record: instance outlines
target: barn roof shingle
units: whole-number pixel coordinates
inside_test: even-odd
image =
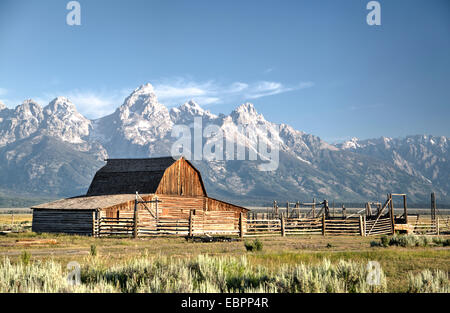
[[[106,165],[97,172],[87,192],[87,196],[109,195],[120,194],[133,194],[137,191],[141,194],[155,193],[164,174],[165,170],[177,161],[171,157],[161,157],[159,158],[133,159],[108,159]]]
[[[119,195],[90,196],[82,196],[58,200],[48,203],[37,205],[32,207],[32,209],[48,209],[71,210],[91,210],[100,209],[124,203],[128,201],[134,200],[136,196],[135,194],[121,194]],[[146,195],[140,195],[143,196],[148,196]]]

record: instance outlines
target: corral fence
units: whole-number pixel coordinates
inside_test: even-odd
[[[389,217],[380,218],[376,220],[366,220],[364,216],[348,218],[332,218],[326,219],[325,215],[315,218],[286,218],[282,217],[278,219],[248,219],[246,225],[246,231],[242,236],[249,237],[269,236],[308,235],[344,235],[365,236],[387,234],[393,234],[392,222]]]
[[[233,212],[215,212],[201,211],[196,213],[194,209],[188,218],[160,218],[156,220],[142,220],[135,225],[133,218],[111,218],[103,217],[94,222],[94,235],[99,237],[112,236],[133,236],[136,226],[138,236],[175,235],[184,236],[207,235],[237,235],[241,237],[286,236],[296,235],[361,236],[389,235],[394,233],[394,229],[407,230],[411,233],[425,235],[438,235],[450,232],[450,218],[437,218],[433,220],[428,217],[408,216],[409,224],[393,224],[392,219],[388,216],[375,219],[367,219],[363,215],[346,218],[328,218],[324,216],[313,218],[287,218],[283,217],[277,218],[249,218],[244,214],[237,218]],[[404,229],[400,226],[409,226]]]
[[[165,235],[177,235],[182,236],[205,235],[238,235],[245,230],[243,225],[247,222],[245,217],[236,217],[235,212],[229,211],[214,211],[190,210],[186,217],[180,216],[175,216],[152,218],[142,215],[137,219],[124,217],[116,218],[101,217],[94,221],[94,236],[98,237],[115,236],[135,236],[136,233],[138,237]]]
[[[422,216],[418,214],[416,215],[408,215],[408,222],[411,227],[411,231],[416,234],[431,235],[438,235],[443,234],[450,233],[450,222],[449,217],[438,217],[434,218],[429,216]]]

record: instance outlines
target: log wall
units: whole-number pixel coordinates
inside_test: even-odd
[[[50,233],[62,233],[86,235],[92,235],[94,227],[94,210],[66,210],[44,209],[33,209],[33,216],[32,231],[39,233],[43,232]]]

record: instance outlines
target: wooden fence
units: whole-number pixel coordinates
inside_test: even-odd
[[[384,217],[366,220],[365,216],[325,219],[324,216],[316,218],[290,218],[248,219],[243,213],[240,217],[236,217],[234,212],[210,211],[200,211],[199,212],[191,211],[188,218],[176,217],[167,217],[154,220],[142,219],[137,225],[138,236],[172,235],[188,236],[209,234],[214,235],[218,234],[227,235],[238,235],[242,237],[305,235],[328,235],[332,236],[339,235],[370,236],[388,234],[393,234],[393,224],[390,217]],[[94,221],[94,235],[99,237],[116,235],[125,236],[132,236],[135,228],[134,219],[129,217],[115,218],[102,217]],[[441,234],[450,232],[449,219],[442,219],[438,218],[434,221],[429,218],[420,218],[416,216],[408,216],[409,222],[408,227],[414,234]]]
[[[133,236],[135,232],[140,237],[146,236],[167,235],[178,235],[182,236],[212,234],[237,235],[246,231],[246,217],[239,218],[235,216],[235,212],[229,211],[213,211],[191,210],[187,218],[181,216],[172,216],[155,219],[141,213],[139,219],[136,224],[134,218],[130,217],[110,218],[112,217],[101,217],[94,221],[94,236],[102,237],[109,236]]]
[[[113,218],[103,217],[98,219],[94,225],[94,234],[100,237],[118,235],[132,235],[134,227],[134,220],[131,218]]]
[[[362,223],[359,218],[350,218],[346,219],[336,219],[326,220],[324,224],[324,234],[327,235],[364,235],[364,227]]]
[[[438,235],[443,234],[450,233],[450,222],[449,217],[437,217],[433,219],[429,216],[412,215],[408,217],[408,221],[412,228],[412,232],[416,234],[431,235]]]
[[[318,218],[290,218],[268,219],[251,219],[247,220],[247,228],[244,237],[271,236],[277,235],[281,236],[294,235],[311,235],[315,234],[328,235],[344,235],[365,236],[387,234],[393,234],[391,218],[387,217],[366,221],[364,216],[344,219],[327,219],[323,216]]]
[[[324,220],[323,218],[290,218],[285,220],[284,225],[284,235],[304,235],[319,234],[323,234],[323,230]]]

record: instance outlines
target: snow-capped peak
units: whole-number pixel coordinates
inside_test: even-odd
[[[166,107],[159,103],[153,87],[152,85],[148,83],[140,86],[133,91],[125,100],[123,104],[119,109],[121,112],[121,117],[125,119],[129,117],[130,112],[134,113],[138,115],[142,115],[149,116],[154,112],[163,111],[168,111]]]
[[[38,103],[31,99],[29,99],[24,101],[21,105],[18,105],[15,109],[15,113],[18,118],[22,119],[26,119],[31,117],[35,117],[39,120],[43,119],[42,118],[42,108]]]
[[[149,83],[147,83],[140,86],[133,91],[133,94],[151,94],[155,92],[154,89],[154,87]]]
[[[258,113],[252,103],[247,102],[247,103],[242,104],[231,113],[230,115],[235,122],[242,124],[251,124],[256,123],[261,121],[265,121],[263,115]]]
[[[54,99],[43,109],[45,110],[47,114],[55,114],[59,112],[67,113],[70,112],[76,112],[76,108],[75,106],[68,98],[64,97],[58,97]]]
[[[0,111],[5,110],[6,109],[6,105],[1,101],[0,102]]]
[[[191,123],[194,117],[202,117],[208,119],[216,119],[217,116],[202,108],[195,101],[191,100],[176,108],[172,108],[170,112],[171,119],[176,123]]]
[[[64,141],[77,144],[84,142],[83,137],[89,136],[91,125],[91,121],[86,118],[77,111],[75,105],[68,99],[64,97],[57,97],[48,104],[44,109],[44,118],[43,131],[50,135],[55,136]]]
[[[355,149],[359,147],[359,142],[358,144],[359,139],[356,137],[354,137],[350,139],[352,140],[345,141],[341,146],[342,149]]]
[[[42,110],[41,106],[34,101],[30,99],[19,105],[13,110],[6,110],[7,114],[1,114],[4,115],[0,119],[0,146],[13,142],[18,139],[26,138],[37,131],[43,118]],[[1,123],[7,120],[7,123]]]
[[[191,100],[181,105],[179,109],[182,111],[191,112],[198,114],[199,113],[203,113],[204,111],[195,101]]]
[[[171,128],[173,124],[170,118],[169,111],[163,104],[159,103],[152,84],[144,84],[137,88],[126,98],[124,102],[111,117],[114,125],[104,125],[103,121],[97,121],[98,127],[107,129],[109,133],[117,131],[125,138],[135,144],[144,145],[154,141],[165,136]],[[109,118],[104,120],[109,124]]]
[[[240,106],[235,109],[235,111],[241,113],[245,113],[249,114],[256,115],[258,114],[254,106],[255,105],[249,102],[247,102],[240,105]]]

